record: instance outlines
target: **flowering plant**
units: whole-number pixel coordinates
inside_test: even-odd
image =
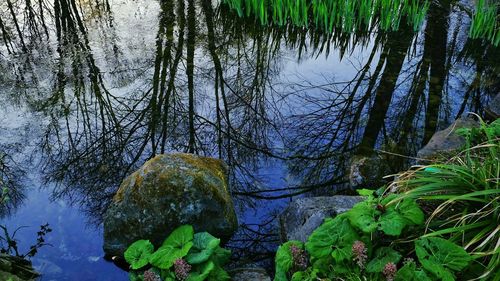
[[[159,248],[155,251],[151,242],[147,240],[139,240],[130,245],[124,255],[131,268],[130,277],[132,281],[138,280],[143,281],[201,281],[205,280],[212,281],[219,281],[230,280],[229,276],[222,266],[230,259],[231,252],[220,247],[220,240],[206,232],[194,233],[192,225],[185,225],[178,228],[171,233]]]

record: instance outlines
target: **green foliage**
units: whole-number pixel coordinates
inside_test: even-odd
[[[441,280],[446,281],[455,280],[453,272],[458,272],[466,267],[472,259],[467,252],[461,247],[445,239],[436,237],[430,237],[428,238],[421,238],[415,241],[415,247],[418,258],[423,268],[429,271]]]
[[[186,258],[187,262],[191,264],[199,264],[208,260],[212,255],[219,245],[221,240],[216,238],[207,232],[201,232],[203,233],[198,233],[194,235],[193,245],[193,249]]]
[[[357,204],[350,210],[332,219],[328,219],[310,235],[305,246],[310,258],[308,268],[297,271],[291,267],[295,262],[288,243],[282,245],[277,254],[277,280],[394,280],[398,281],[457,280],[500,280],[499,264],[500,226],[500,163],[499,159],[500,141],[500,119],[490,124],[481,123],[480,128],[458,130],[466,139],[465,149],[446,162],[422,167],[403,174],[385,192],[360,190],[360,195],[366,196],[366,200]],[[421,205],[432,211],[424,212]],[[397,190],[401,193],[390,193],[389,190]],[[298,241],[291,241],[299,246]]]
[[[472,39],[482,38],[490,41],[493,45],[498,46],[500,45],[500,18],[499,14],[500,10],[500,4],[495,0],[490,1],[486,0],[476,0],[476,9],[472,19],[472,22],[470,30],[469,35]]]
[[[237,12],[240,17],[247,17],[254,16],[263,25],[272,24],[282,25],[293,24],[291,25],[307,28],[311,26],[329,33],[336,31],[347,32],[373,31],[375,26],[387,31],[394,31],[399,29],[402,19],[406,19],[406,24],[413,27],[416,33],[424,23],[431,1],[427,0],[358,0],[354,1],[346,0],[224,0],[229,6]],[[500,46],[500,19],[499,15],[500,5],[497,0],[477,0],[469,35],[472,39],[482,38],[487,40],[496,46]]]
[[[375,254],[375,257],[367,264],[366,269],[367,272],[378,273],[382,272],[386,264],[391,262],[395,264],[399,262],[401,258],[401,254],[394,250],[388,247],[380,247],[382,248],[378,248]]]
[[[231,280],[229,276],[223,267],[229,260],[231,255],[230,251],[220,247],[220,240],[206,232],[194,233],[192,225],[184,225],[174,230],[164,241],[161,246],[155,252],[153,245],[147,240],[140,240],[133,243],[126,251],[124,256],[126,260],[130,265],[130,280],[144,280],[143,276],[146,270],[150,274],[156,274],[164,280],[175,281],[175,280],[200,281],[204,280],[215,281]],[[179,272],[185,272],[186,276],[175,276]]]
[[[125,260],[131,265],[131,269],[137,270],[147,265],[149,261],[151,255],[154,251],[154,247],[149,240],[138,240],[128,247],[124,254]]]
[[[287,276],[293,267],[293,259],[292,254],[290,248],[293,245],[299,248],[303,249],[304,247],[303,243],[299,241],[288,241],[279,247],[276,254],[275,259],[276,268],[275,281],[284,281],[288,280]]]
[[[165,240],[160,248],[154,253],[150,256],[149,262],[154,266],[161,269],[169,269],[174,263],[178,259],[182,258],[187,255],[189,251],[193,245],[194,232],[192,226],[188,225],[185,225],[178,228],[171,233],[169,237]]]
[[[415,171],[411,171],[402,176],[395,184],[406,190],[399,198],[409,198],[427,202],[436,206],[427,223],[432,228],[432,232],[425,234],[425,237],[441,236],[459,244],[475,257],[480,264],[486,268],[485,273],[487,277],[497,273],[500,260],[498,246],[500,242],[500,163],[499,159],[500,145],[500,119],[486,125],[481,119],[481,127],[462,129],[457,131],[466,138],[466,144],[462,152],[443,163],[438,163],[422,167]]]
[[[407,23],[413,26],[415,30],[419,29],[423,22],[429,6],[429,1],[411,0],[360,0],[356,1],[336,0],[224,0],[230,7],[236,10],[239,16],[255,16],[264,25],[271,23],[284,25],[290,22],[294,25],[307,28],[311,22],[315,27],[328,32],[338,29],[344,32],[352,32],[356,30],[367,30],[374,26],[378,26],[384,30],[398,30],[402,18],[407,18]]]

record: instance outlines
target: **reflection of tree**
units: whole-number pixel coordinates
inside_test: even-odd
[[[0,218],[13,212],[22,202],[24,198],[24,191],[25,187],[21,183],[22,177],[24,176],[24,172],[14,160],[8,155],[0,149]]]

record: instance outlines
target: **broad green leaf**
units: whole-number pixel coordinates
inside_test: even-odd
[[[466,268],[472,259],[470,255],[461,247],[445,239],[436,237],[429,237],[425,238],[421,238],[415,241],[416,253],[420,263],[422,264],[423,268],[430,272],[442,280],[447,281],[455,280],[454,273]]]
[[[170,246],[175,248],[179,248],[183,247],[187,243],[192,241],[194,237],[194,231],[192,226],[190,225],[183,225],[174,230],[167,238],[163,243],[162,246]]]
[[[149,258],[154,251],[154,247],[149,240],[138,240],[128,247],[124,254],[125,259],[130,265],[132,270],[136,270],[141,268],[145,266],[149,263]]]
[[[370,261],[367,265],[366,267],[366,271],[371,273],[382,272],[386,264],[390,262],[397,264],[401,258],[401,255],[396,251],[390,248],[386,247],[383,247],[376,250],[375,258]]]
[[[406,225],[406,220],[398,213],[394,210],[388,210],[380,217],[379,222],[379,229],[385,233],[385,234],[393,236],[399,236]]]
[[[208,277],[212,270],[214,270],[215,266],[213,262],[209,261],[209,262],[203,264],[198,267],[201,267],[197,270],[191,272],[186,280],[187,281],[202,281],[208,278]]]
[[[344,214],[342,214],[332,219],[327,220],[311,234],[305,246],[306,246],[307,251],[313,258],[318,259],[332,255],[336,260],[340,260],[344,259],[345,255],[349,255],[353,242],[360,239],[359,238],[353,227],[350,225],[349,221]]]
[[[222,267],[215,265],[214,269],[211,271],[209,275],[207,280],[210,281],[226,281],[231,280],[231,278],[230,276]]]
[[[210,259],[212,261],[217,265],[221,266],[226,264],[229,260],[231,257],[231,251],[227,249],[225,249],[219,246],[220,247],[216,247]]]
[[[378,224],[376,220],[376,216],[380,214],[380,211],[376,210],[375,206],[372,202],[367,200],[356,204],[347,214],[352,226],[356,227],[362,231],[366,233],[370,233],[376,230],[378,226]]]
[[[397,272],[394,280],[397,281],[431,281],[431,280],[423,270],[419,269],[417,269],[416,265],[414,262],[410,262],[408,263],[407,263],[400,269]]]
[[[218,247],[220,243],[220,239],[216,238],[207,232],[200,233],[195,233],[193,241],[193,246],[190,251],[185,260],[190,264],[199,264],[208,260],[214,252],[217,247]]]
[[[182,258],[187,255],[193,244],[192,242],[188,242],[181,247],[182,248],[173,247],[169,245],[164,246],[160,247],[157,251],[150,256],[149,262],[153,265],[161,269],[167,269],[171,268],[175,261],[176,260]]]
[[[414,200],[407,198],[403,200],[396,207],[398,211],[404,218],[412,223],[412,224],[416,225],[420,225],[424,223],[424,218],[425,220],[424,214],[420,207]]]

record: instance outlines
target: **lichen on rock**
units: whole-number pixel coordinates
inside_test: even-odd
[[[237,220],[232,199],[229,192],[226,166],[221,160],[184,153],[159,155],[148,161],[140,168],[124,180],[121,185],[104,217],[104,250],[109,255],[122,255],[128,245],[139,239],[149,239],[154,244],[159,245],[168,234],[177,227],[184,224],[190,224],[198,231],[207,231],[216,236],[223,238],[229,238],[237,228]]]

